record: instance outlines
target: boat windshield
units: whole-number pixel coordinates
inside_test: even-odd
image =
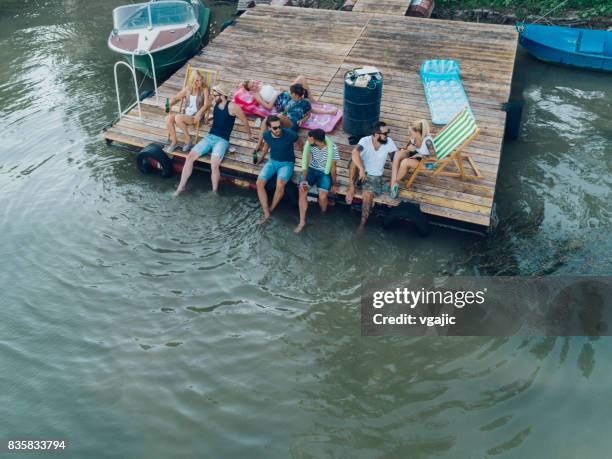
[[[194,12],[192,7],[189,3],[182,1],[164,1],[150,4],[152,27],[189,23],[196,23]]]
[[[177,25],[187,23],[196,23],[194,11],[191,5],[184,1],[159,1],[145,4],[128,5],[116,8],[113,12],[113,17],[114,29],[121,31],[154,27]]]

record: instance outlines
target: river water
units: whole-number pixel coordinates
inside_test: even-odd
[[[526,101],[520,140],[505,145],[496,200],[500,224],[487,239],[441,229],[423,240],[407,229],[385,231],[375,222],[360,240],[353,237],[358,218],[341,210],[322,219],[311,211],[310,226],[297,238],[290,231],[297,222],[296,212],[284,210],[263,230],[255,224],[260,212],[254,192],[225,188],[215,197],[206,176],[193,177],[193,190],[178,201],[170,198],[177,181],[142,176],[135,168],[133,153],[104,144],[99,132],[116,114],[112,68],[115,58],[106,47],[111,11],[120,0],[2,0],[0,7],[0,211],[1,218],[0,437],[67,439],[72,458],[317,457],[359,458],[610,457],[612,344],[611,339],[565,338],[454,338],[438,339],[360,338],[359,333],[359,287],[362,276],[459,275],[610,274],[612,94],[610,76],[546,66],[520,52],[513,90]],[[214,4],[217,26],[232,13],[231,3]]]

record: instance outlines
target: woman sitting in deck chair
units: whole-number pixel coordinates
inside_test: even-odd
[[[398,159],[398,165],[394,160],[393,171],[392,195],[397,196],[398,182],[404,178],[410,168],[414,169],[406,184],[406,188],[410,188],[419,173],[426,173],[435,176],[456,177],[462,179],[483,179],[484,177],[471,157],[462,153],[464,148],[479,135],[480,130],[470,108],[466,107],[438,133],[434,140],[429,141],[426,135],[426,122],[417,123],[413,131],[415,137],[414,148],[416,152],[412,157],[408,151],[409,158]],[[454,165],[457,171],[446,171],[448,165]],[[472,169],[471,175],[466,172],[466,166]],[[420,148],[418,143],[419,137],[421,141]]]
[[[209,90],[204,83],[202,75],[196,71],[190,82],[170,100],[170,107],[179,102],[184,101],[185,108],[183,114],[171,114],[166,117],[166,126],[168,130],[171,142],[167,150],[169,154],[178,148],[176,127],[179,127],[184,133],[184,145],[182,149],[183,152],[189,152],[192,147],[191,137],[189,131],[189,126],[198,124],[201,120],[206,123],[202,118],[209,105]]]
[[[410,130],[410,142],[404,149],[400,149],[394,156],[392,166],[392,174],[390,188],[390,195],[394,200],[397,196],[399,191],[399,181],[403,179],[409,169],[415,169],[423,158],[430,156],[435,157],[435,149],[432,137],[430,136],[429,124],[425,119],[412,124]]]

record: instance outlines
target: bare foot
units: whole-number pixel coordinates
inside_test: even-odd
[[[356,237],[359,238],[361,238],[362,237],[364,232],[365,226],[364,224],[360,224],[357,229],[356,233]]]
[[[179,196],[183,191],[184,193],[184,188],[178,188],[172,195],[173,198],[175,198]]]
[[[264,214],[264,216],[260,219],[259,224],[262,225],[266,223],[269,219],[270,217],[270,213],[266,213],[268,214]]]
[[[351,205],[353,200],[354,194],[354,188],[349,188],[346,194],[346,197],[345,197],[347,205]]]
[[[295,228],[293,231],[295,234],[299,234],[301,232],[305,225],[305,223],[300,222]]]

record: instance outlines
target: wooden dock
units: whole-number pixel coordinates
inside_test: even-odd
[[[358,0],[353,8],[353,12],[375,13],[397,15],[405,15],[410,5],[411,0]]]
[[[248,10],[230,27],[220,34],[197,56],[189,60],[193,66],[220,70],[220,81],[229,87],[237,87],[241,81],[251,77],[286,89],[298,73],[304,74],[310,82],[315,99],[342,107],[345,71],[365,65],[376,65],[384,75],[384,83],[381,116],[391,127],[391,136],[399,146],[408,142],[408,126],[411,121],[430,117],[418,71],[422,61],[434,58],[451,58],[460,62],[462,80],[482,134],[463,151],[473,157],[485,179],[474,181],[445,177],[419,176],[410,190],[401,189],[400,200],[418,203],[425,214],[450,222],[486,229],[490,224],[506,117],[501,105],[509,99],[517,42],[515,27],[416,18],[368,13],[321,10],[290,7],[257,6]],[[155,106],[155,98],[144,100],[142,121],[124,118],[105,131],[104,138],[141,148],[152,142],[167,143],[164,107]],[[254,143],[247,139],[244,127],[237,122],[231,141],[234,152],[228,152],[222,165],[222,172],[254,179],[262,168],[251,163],[251,153]],[[331,137],[339,146],[341,158],[338,168],[339,183],[347,185],[347,167],[352,149],[340,124]],[[186,71],[186,65],[159,87],[160,104],[181,89]],[[400,202],[383,195],[377,202],[390,207]],[[255,117],[249,120],[254,130]],[[346,186],[341,186],[340,193],[346,192]],[[385,174],[390,175],[390,161]],[[433,135],[441,129],[435,126]],[[130,114],[138,116],[134,108]]]

